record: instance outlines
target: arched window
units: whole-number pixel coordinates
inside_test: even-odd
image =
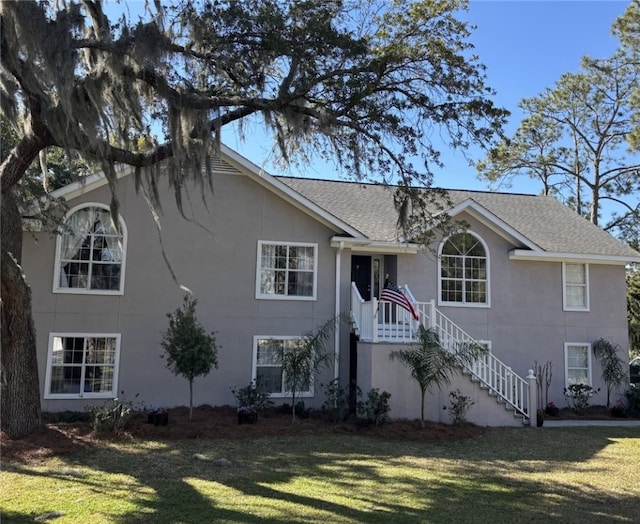
[[[489,305],[488,286],[488,252],[483,241],[473,233],[466,232],[453,235],[440,245],[439,267],[440,299],[442,303]]]
[[[120,229],[113,223],[109,208],[102,204],[84,204],[71,210],[67,215],[57,240],[54,292],[102,294],[122,294],[124,290],[124,269],[126,249],[126,230],[124,222],[120,217]]]

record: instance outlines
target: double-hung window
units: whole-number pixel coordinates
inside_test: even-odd
[[[258,241],[258,250],[256,286],[256,298],[279,299],[316,300],[317,274],[317,244]]]
[[[564,310],[571,311],[589,311],[589,306],[588,265],[583,263],[565,263],[563,265],[563,298]]]
[[[119,228],[113,222],[109,208],[102,204],[84,204],[71,210],[66,217],[57,240],[56,255],[56,264],[54,276],[54,292],[96,294],[122,294],[124,290],[124,270],[126,247],[126,231],[123,219],[119,219]]]
[[[590,344],[584,343],[565,343],[565,376],[566,386],[577,384],[591,385],[591,348]]]
[[[258,391],[268,393],[274,397],[290,396],[290,389],[282,363],[285,352],[299,351],[304,340],[299,337],[271,337],[255,336],[254,341],[253,376]],[[303,377],[303,382],[295,395],[305,397],[313,396],[313,389],[311,377],[309,372],[309,376]]]
[[[120,347],[120,334],[50,333],[45,383],[45,398],[112,398],[117,396],[118,368]]]
[[[480,238],[469,232],[455,234],[450,237],[440,246],[439,265],[440,303],[455,305],[489,305],[489,295],[488,256],[486,247]]]

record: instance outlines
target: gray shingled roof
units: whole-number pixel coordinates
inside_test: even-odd
[[[507,224],[546,252],[638,258],[640,254],[575,213],[552,197],[531,195],[474,191],[449,190],[448,194],[454,206],[471,199]],[[394,189],[383,185],[312,179],[275,177],[280,181],[336,217],[352,226],[373,241],[397,241],[400,235],[396,227],[397,215],[393,200]]]

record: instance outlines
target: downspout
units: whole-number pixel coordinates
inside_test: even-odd
[[[340,296],[341,274],[341,256],[344,246],[344,242],[340,240],[338,249],[336,250],[335,271],[335,311],[336,327],[334,333],[334,379],[339,379],[340,338],[340,329],[341,321],[340,317],[341,309],[340,305],[341,303]]]

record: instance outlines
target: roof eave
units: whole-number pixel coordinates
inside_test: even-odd
[[[589,254],[569,253],[538,251],[534,251],[523,249],[514,249],[509,252],[510,260],[538,261],[551,262],[573,262],[597,264],[624,265],[632,263],[640,263],[640,257],[616,255]]]
[[[363,234],[355,228],[326,211],[308,199],[278,180],[255,164],[225,145],[221,144],[220,152],[223,159],[264,187],[270,190],[295,207],[306,213],[337,233],[341,232],[359,238],[364,238]],[[87,177],[80,182],[75,182],[53,192],[51,196],[69,200],[107,184],[107,180],[104,174],[101,172]],[[118,178],[124,177],[135,172],[133,167],[119,164],[115,166]]]
[[[88,176],[79,181],[74,182],[51,192],[50,196],[54,198],[63,198],[68,201],[81,195],[99,188],[107,184],[108,180],[102,171]],[[134,168],[130,166],[121,164],[114,164],[117,179],[130,175],[134,172]]]
[[[341,247],[351,249],[352,252],[374,252],[380,254],[417,254],[420,250],[420,245],[415,243],[405,242],[378,241],[364,238],[352,238],[336,236],[331,238],[331,247],[337,248]]]

